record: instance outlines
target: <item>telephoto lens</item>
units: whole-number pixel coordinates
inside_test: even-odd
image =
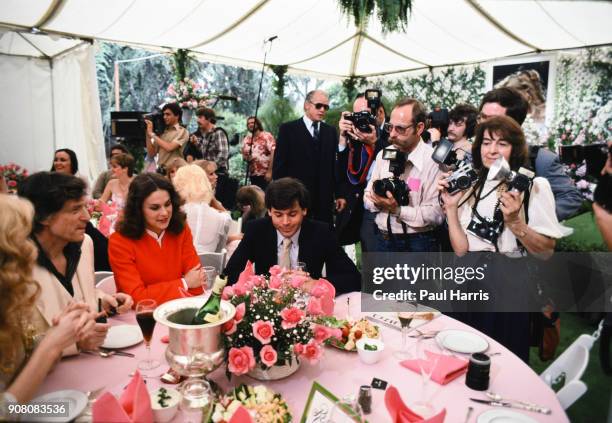
[[[466,376],[466,385],[473,390],[483,391],[487,390],[489,386],[490,360],[489,356],[483,353],[473,353],[470,359]]]

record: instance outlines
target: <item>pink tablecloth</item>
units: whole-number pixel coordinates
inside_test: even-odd
[[[357,393],[360,385],[370,384],[374,377],[384,380],[397,387],[406,404],[420,399],[421,376],[401,367],[392,355],[394,350],[399,347],[401,337],[398,331],[382,326],[381,330],[386,346],[383,358],[376,365],[364,365],[355,353],[345,352],[331,348],[326,348],[324,357],[319,364],[314,366],[303,363],[297,373],[284,380],[265,383],[272,389],[282,394],[287,401],[294,416],[294,421],[299,421],[312,384],[315,380],[339,397]],[[114,356],[109,359],[91,355],[82,355],[62,360],[46,380],[38,394],[42,394],[61,389],[77,389],[85,392],[105,386],[114,393],[119,393],[129,380],[129,374],[136,369],[138,359],[144,357],[145,349],[142,344],[126,350],[136,354],[136,358]],[[490,390],[510,398],[522,399],[551,408],[553,413],[549,416],[516,410],[540,422],[563,423],[569,421],[554,393],[527,365],[498,343],[485,336],[491,345],[489,351],[502,353],[492,357],[492,374]],[[484,394],[465,387],[465,375],[442,387],[431,382],[429,389],[434,404],[447,409],[446,423],[463,422],[469,405],[475,409],[469,422],[475,422],[478,415],[492,407],[472,402],[469,398],[484,398]],[[373,413],[367,416],[370,422],[389,422],[389,417],[384,406],[384,391],[373,389]],[[223,367],[208,376],[226,389],[238,383],[263,384],[246,376],[232,379],[230,384],[225,376]],[[164,362],[165,345],[159,339],[168,332],[163,326],[156,325],[152,345],[152,356]],[[432,323],[438,327],[475,331],[469,327],[449,317],[441,316]],[[135,323],[134,315],[130,314],[109,320],[113,324]],[[337,302],[336,316],[346,317],[346,302],[340,298]],[[353,314],[359,310],[359,293],[353,293],[351,307]],[[148,379],[148,387],[151,391],[162,384],[158,378]],[[186,421],[179,413],[172,422]],[[159,375],[168,368],[166,364],[157,369]]]

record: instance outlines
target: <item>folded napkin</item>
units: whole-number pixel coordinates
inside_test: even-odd
[[[229,422],[230,423],[253,423],[253,420],[250,414],[246,408],[242,406],[241,406],[236,409]]]
[[[399,364],[417,373],[421,373],[421,364],[423,367],[424,371],[429,372],[430,366],[435,366],[431,375],[431,380],[432,380],[439,384],[444,385],[465,373],[467,371],[468,361],[463,359],[441,354],[437,354],[429,351],[424,351],[428,358],[428,360],[413,359],[403,361]]]
[[[255,275],[253,263],[249,260],[248,259],[244,269],[240,274],[236,283],[240,285],[245,285],[250,278],[250,277]]]
[[[320,298],[322,311],[324,315],[329,316],[333,315],[334,307],[334,300],[336,291],[334,285],[325,279],[321,278],[322,279],[317,280],[315,284],[311,290],[311,295],[315,297]]]
[[[415,413],[406,406],[401,397],[397,389],[393,386],[389,386],[385,393],[385,404],[390,415],[392,423],[411,423],[415,422],[432,423],[443,423],[446,413],[446,409],[441,410],[438,414],[425,420],[419,415]]]
[[[112,393],[106,392],[96,400],[92,407],[93,422],[126,423],[153,423],[153,414],[149,394],[140,374],[137,370],[134,376],[118,400]]]

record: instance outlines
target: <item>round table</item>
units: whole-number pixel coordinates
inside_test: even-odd
[[[380,325],[385,347],[382,359],[374,365],[363,364],[355,353],[343,351],[326,346],[322,359],[315,366],[302,361],[301,367],[296,373],[286,379],[272,382],[261,382],[246,376],[232,377],[231,382],[226,379],[224,365],[208,376],[225,389],[241,383],[254,384],[263,384],[283,395],[293,413],[293,421],[299,422],[313,382],[316,381],[339,398],[348,395],[357,395],[360,386],[370,384],[375,377],[386,381],[397,388],[406,404],[419,400],[422,383],[421,376],[401,366],[393,356],[401,341],[400,331]],[[129,374],[136,370],[138,360],[145,357],[145,349],[143,343],[124,350],[136,354],[135,358],[116,356],[106,358],[84,354],[63,359],[48,376],[37,395],[63,389],[75,389],[85,392],[104,387],[117,396],[130,380]],[[569,421],[555,394],[533,370],[508,350],[492,339],[483,334],[490,346],[488,351],[502,353],[492,357],[490,390],[507,398],[520,399],[548,407],[552,410],[551,416],[518,410],[540,422],[563,423]],[[486,399],[484,393],[472,390],[465,385],[465,374],[444,386],[431,382],[428,387],[432,404],[447,410],[446,423],[464,422],[469,406],[474,408],[470,422],[475,422],[478,415],[494,407],[470,401],[469,397]],[[168,369],[164,357],[166,345],[159,340],[168,333],[165,327],[157,324],[152,341],[152,356],[165,363],[151,372],[160,375]],[[384,402],[383,390],[372,389],[372,413],[366,416],[369,422],[386,422],[390,421]],[[428,324],[440,329],[460,329],[475,332],[472,328],[456,320],[443,315]],[[111,324],[135,324],[134,312],[108,319]],[[360,306],[360,292],[350,294],[352,318],[358,317]],[[347,315],[345,295],[336,299],[335,315],[342,318]],[[164,384],[156,377],[147,379],[147,387],[151,391]],[[172,422],[187,421],[179,412]],[[436,342],[432,339],[423,342]],[[412,337],[409,342],[416,342]],[[432,351],[437,351],[432,344]]]

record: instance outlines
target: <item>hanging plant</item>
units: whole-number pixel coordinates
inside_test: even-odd
[[[343,14],[354,18],[354,24],[358,27],[366,24],[376,8],[377,17],[381,24],[383,33],[398,32],[400,31],[405,32],[408,24],[408,18],[412,8],[412,0],[338,0],[340,8]]]
[[[276,76],[276,80],[272,82],[274,89],[275,94],[280,98],[284,98],[284,89],[286,82],[285,76],[288,69],[288,65],[269,65],[270,68],[275,75]]]
[[[173,53],[172,58],[173,67],[175,79],[177,84],[184,80],[187,76],[191,63],[194,59],[194,58],[187,49],[179,49]]]

